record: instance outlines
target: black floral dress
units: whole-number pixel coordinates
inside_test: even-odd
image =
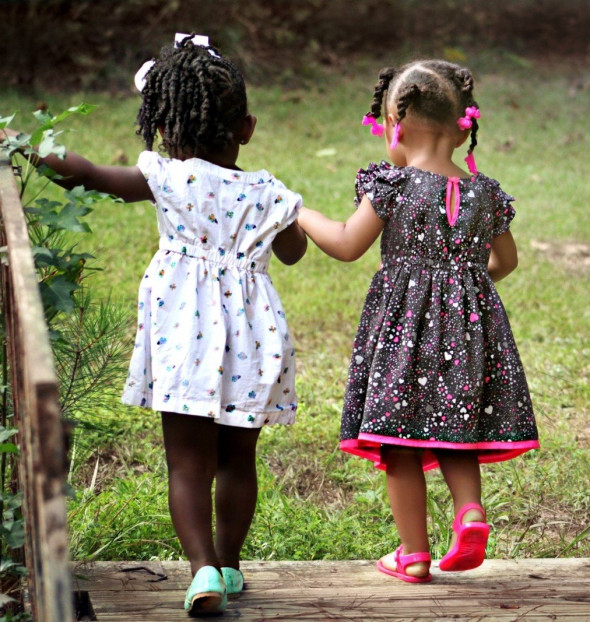
[[[381,459],[382,444],[423,449],[424,470],[438,466],[435,449],[476,450],[482,463],[509,459],[539,446],[534,414],[526,379],[507,316],[487,268],[493,238],[507,231],[514,214],[513,199],[500,188],[498,182],[480,173],[470,178],[451,178],[411,167],[398,168],[382,161],[357,174],[357,203],[365,194],[385,224],[381,239],[382,268],[373,277],[363,308],[351,359],[341,425],[341,450],[373,460],[377,468],[384,468]],[[454,211],[449,208],[453,196],[456,206]]]

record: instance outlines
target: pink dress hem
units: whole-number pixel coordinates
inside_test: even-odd
[[[508,460],[516,457],[526,452],[540,447],[538,440],[514,441],[489,441],[473,443],[457,443],[440,441],[407,439],[361,433],[358,439],[349,439],[340,441],[340,449],[345,452],[373,461],[376,468],[385,470],[386,466],[382,461],[381,452],[382,445],[386,445],[419,449],[424,449],[423,460],[423,470],[427,471],[439,466],[438,460],[432,450],[437,449],[466,450],[479,451],[479,463],[490,463]]]

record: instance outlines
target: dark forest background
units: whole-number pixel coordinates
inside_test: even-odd
[[[282,83],[295,82],[315,67],[341,64],[348,58],[362,54],[380,58],[419,49],[421,55],[467,49],[471,51],[497,48],[522,57],[558,55],[584,58],[590,50],[590,0],[289,0],[91,0],[0,0],[0,78],[5,86],[37,86],[44,89],[113,89],[129,87],[129,76],[140,63],[156,54],[162,45],[171,41],[176,31],[208,34],[215,45],[239,63],[250,81],[261,83],[279,79]]]

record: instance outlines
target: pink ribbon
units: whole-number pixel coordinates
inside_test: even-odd
[[[460,203],[460,198],[459,177],[449,177],[448,180],[446,190],[446,209],[447,219],[450,226],[454,226],[459,215]],[[451,213],[451,201],[453,190],[454,192],[454,209]]]
[[[474,155],[472,151],[469,151],[467,156],[464,159],[467,165],[468,169],[473,175],[477,175],[478,173],[477,167],[475,161]]]

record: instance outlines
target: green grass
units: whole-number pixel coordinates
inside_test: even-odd
[[[479,169],[502,182],[504,189],[517,197],[517,215],[512,228],[519,248],[520,268],[499,286],[527,372],[541,436],[542,449],[511,461],[483,467],[484,498],[493,527],[488,555],[498,557],[589,556],[590,476],[589,454],[590,306],[588,279],[590,272],[590,220],[587,213],[587,173],[588,139],[583,131],[590,102],[590,89],[577,87],[577,74],[565,61],[546,70],[539,62],[513,63],[499,56],[473,58],[482,115],[477,158]],[[388,507],[383,476],[365,461],[338,451],[339,416],[351,345],[367,285],[379,262],[377,245],[353,264],[338,264],[313,247],[295,268],[274,262],[270,272],[286,307],[299,358],[298,390],[301,404],[295,426],[264,429],[259,446],[260,491],[258,509],[243,555],[251,559],[331,559],[376,558],[396,546],[397,536]],[[305,204],[342,219],[351,212],[356,169],[386,157],[382,142],[371,137],[359,121],[369,105],[379,62],[358,60],[344,73],[327,74],[306,90],[287,92],[275,87],[250,89],[251,111],[260,118],[253,141],[243,151],[239,162],[244,169],[266,168],[303,195]],[[181,558],[167,510],[165,466],[157,414],[112,404],[114,413],[87,413],[108,427],[110,433],[85,431],[77,446],[72,481],[79,494],[69,505],[73,557],[78,559]],[[89,218],[95,236],[83,242],[84,249],[95,253],[105,270],[93,277],[96,294],[108,296],[133,309],[139,278],[157,246],[155,219],[150,204],[127,205],[104,202]],[[132,129],[139,97],[70,94],[45,96],[53,111],[84,101],[100,105],[91,117],[71,122],[75,131],[64,139],[67,146],[105,164],[124,159],[133,164],[142,146]],[[444,553],[449,538],[450,503],[439,472],[428,474],[433,555]],[[1,116],[20,108],[22,124],[38,100],[12,92],[3,92]]]

